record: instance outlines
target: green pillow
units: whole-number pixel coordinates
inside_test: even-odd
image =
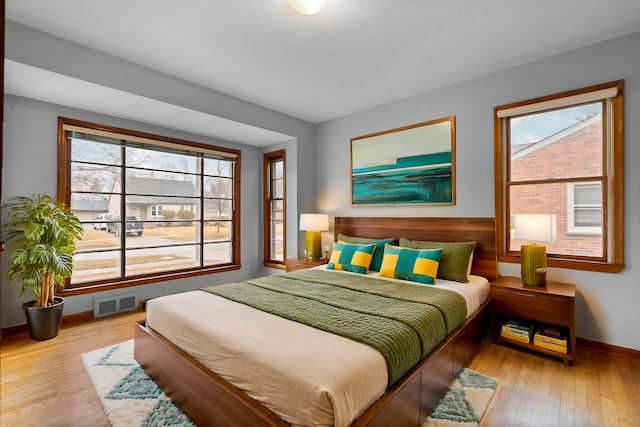
[[[334,243],[334,245],[331,257],[327,265],[327,269],[331,269],[349,271],[362,274],[366,274],[371,262],[375,248],[375,244],[366,245],[362,245],[338,243]]]
[[[338,238],[338,242],[341,242],[355,244],[375,244],[376,247],[371,264],[369,268],[374,271],[379,271],[381,265],[384,252],[384,247],[386,243],[394,244],[395,240],[394,238],[388,238],[378,239],[348,236],[341,233],[339,233]]]
[[[437,277],[443,279],[466,283],[468,280],[469,265],[471,261],[471,256],[477,244],[476,242],[439,242],[415,241],[405,238],[401,238],[398,246],[415,249],[442,249],[442,254],[438,271]]]
[[[435,284],[441,253],[441,249],[419,250],[399,247],[388,244],[385,245],[384,254],[379,276],[383,277],[396,278],[428,284]]]

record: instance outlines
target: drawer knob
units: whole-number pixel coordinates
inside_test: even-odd
[[[517,292],[518,295],[523,296],[531,297],[535,298],[536,296],[535,294],[523,293]]]

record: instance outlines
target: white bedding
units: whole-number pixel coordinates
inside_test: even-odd
[[[488,297],[490,289],[489,282],[486,278],[474,275],[468,275],[469,283],[463,283],[440,279],[436,279],[435,287],[451,290],[461,295],[465,299],[467,306],[467,318],[477,310]],[[414,285],[423,286],[434,286],[426,284],[398,279],[393,279],[385,277],[382,279],[392,281],[401,282]],[[379,277],[378,272],[369,270],[366,276],[375,277]],[[322,265],[314,268],[319,269],[326,269],[326,265]],[[359,274],[345,271],[339,271],[345,274]]]
[[[384,393],[387,386],[387,367],[383,355],[367,345],[263,312],[206,292],[197,290],[153,299],[147,302],[147,324],[204,365],[295,426],[347,426]],[[474,312],[487,297],[489,292],[488,280],[473,275],[471,282],[466,284],[438,280],[435,286],[455,290],[467,300],[467,317]]]

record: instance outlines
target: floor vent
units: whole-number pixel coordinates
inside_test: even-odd
[[[118,295],[94,300],[94,317],[99,317],[132,310],[137,308],[138,300],[138,296],[135,294],[128,294]]]

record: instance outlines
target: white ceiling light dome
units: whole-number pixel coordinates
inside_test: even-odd
[[[305,15],[313,15],[319,12],[324,9],[327,3],[327,0],[289,0],[290,5],[298,12]]]

